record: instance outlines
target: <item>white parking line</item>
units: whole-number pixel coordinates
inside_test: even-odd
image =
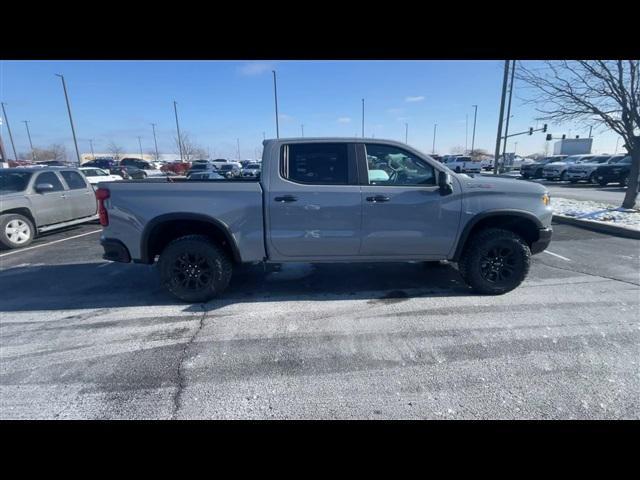
[[[559,258],[566,261],[571,261],[570,259],[555,253],[551,252],[547,250],[544,250],[544,253],[546,253]]]
[[[38,245],[13,251],[6,253],[0,255],[0,258],[10,255],[27,251],[47,246],[69,240],[100,232],[103,230],[99,229],[74,236]]]

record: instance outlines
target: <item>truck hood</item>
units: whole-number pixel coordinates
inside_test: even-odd
[[[471,177],[464,175],[457,175],[465,191],[480,191],[508,193],[515,193],[543,194],[548,191],[544,186],[537,183],[520,180],[501,177],[479,176]]]

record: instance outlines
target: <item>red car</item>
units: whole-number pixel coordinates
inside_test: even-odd
[[[171,162],[173,163],[168,163],[162,166],[160,170],[163,172],[171,172],[177,175],[185,175],[187,171],[191,168],[191,162]]]

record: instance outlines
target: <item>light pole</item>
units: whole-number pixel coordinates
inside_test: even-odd
[[[12,148],[14,155],[14,160],[18,160],[14,142],[8,119],[5,108],[6,103],[2,102],[1,104],[3,112],[3,115],[7,125],[7,128],[12,147]]]
[[[465,154],[469,153],[468,152],[468,114],[465,114]]]
[[[509,91],[509,96],[507,112],[507,118],[505,128],[504,140],[503,145],[503,155],[502,166],[501,170],[505,171],[504,170],[504,164],[506,161],[506,146],[509,128],[510,119],[511,117],[510,113],[512,98],[514,80],[515,68],[515,60],[512,60],[511,75]]]
[[[618,145],[621,137],[618,137],[616,143],[614,154],[617,154]]]
[[[237,138],[237,155],[239,161],[240,159],[240,147],[239,138]]]
[[[54,74],[61,78],[68,112],[74,143],[75,148],[77,157],[78,167],[81,164],[79,151],[72,115],[68,95],[67,91],[66,84],[63,74]]]
[[[159,159],[159,155],[157,143],[156,133],[155,128],[156,124],[155,123],[151,123],[152,128],[153,132],[154,141],[156,156],[156,161],[160,160]]]
[[[408,144],[408,123],[405,123],[405,144]]]
[[[95,156],[93,144],[93,139],[89,139],[90,147],[92,155],[92,159],[95,160]]]
[[[302,137],[304,137],[304,124],[301,124],[301,129]]]
[[[366,99],[362,98],[362,138],[364,138],[365,124],[365,100]]]
[[[177,110],[177,103],[174,99],[174,108],[176,123],[177,132],[178,138],[178,142],[180,157],[181,162],[184,162],[183,157],[182,139],[179,127],[178,117]]]
[[[504,112],[504,108],[506,97],[506,93],[508,80],[509,66],[509,60],[505,60],[502,91],[501,98],[500,110],[498,122],[498,130],[496,140],[495,150],[494,157],[494,174],[497,174],[500,150],[500,143],[502,132],[502,127]]]
[[[142,147],[141,142],[141,136],[137,136],[139,145],[140,152],[141,156],[141,160],[144,160],[143,155]]]
[[[279,127],[278,108],[277,87],[276,71],[272,70],[273,75],[274,87],[275,112],[276,126],[276,130],[277,138],[279,138]]]
[[[23,123],[25,124],[29,141],[32,155],[32,161],[36,161],[37,159],[33,145],[31,137],[30,132],[28,125],[29,121],[28,120],[24,120]]]
[[[475,109],[474,114],[474,120],[472,138],[472,142],[471,153],[473,156],[475,140],[476,125],[477,113],[477,109],[478,105],[472,105],[474,108]]]
[[[516,155],[518,142],[516,142],[518,141],[514,142],[514,156]]]
[[[434,125],[433,143],[432,148],[432,154],[435,154],[435,147],[436,135],[437,123],[435,124]]]

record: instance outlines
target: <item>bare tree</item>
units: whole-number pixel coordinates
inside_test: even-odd
[[[489,152],[485,149],[475,148],[469,152],[469,156],[474,160],[479,160],[489,156]]]
[[[206,158],[206,150],[193,141],[188,133],[189,132],[181,132],[180,139],[176,136],[174,138],[176,153],[180,154],[180,147],[182,150],[182,157],[184,161],[188,162],[193,160],[202,158]]]
[[[462,146],[455,146],[450,149],[450,153],[453,154],[461,154],[465,153],[465,148]]]
[[[525,100],[529,103],[534,103],[540,115],[539,120],[550,120],[556,123],[565,122],[575,122],[585,126],[606,127],[620,135],[625,143],[625,147],[632,160],[627,189],[622,208],[634,208],[637,199],[640,169],[640,60],[579,60],[577,61],[545,61],[542,68],[527,68],[519,61],[517,77],[533,91],[534,95]]]
[[[67,161],[67,154],[65,146],[61,144],[53,144],[46,148],[34,148],[34,153],[37,159],[43,161],[49,161],[53,160],[60,161]]]
[[[116,161],[120,160],[121,157],[123,152],[123,148],[112,140],[113,141],[110,141],[107,147],[108,152],[113,156]]]

